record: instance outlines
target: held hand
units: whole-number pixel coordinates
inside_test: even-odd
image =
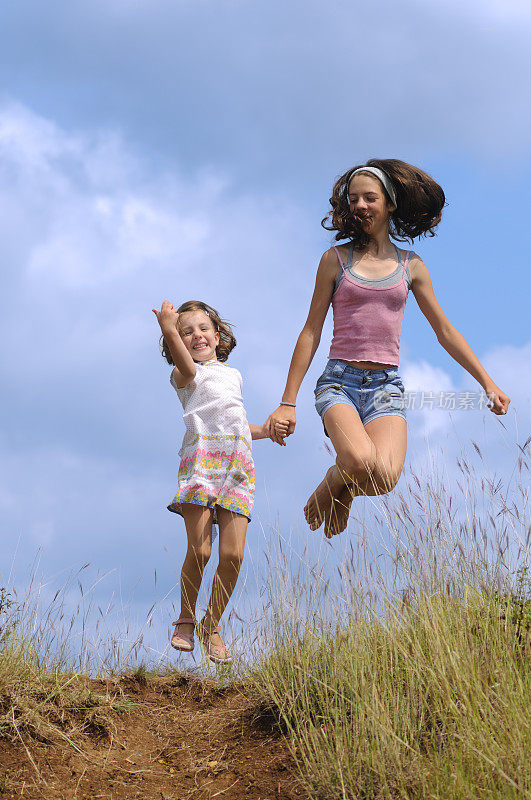
[[[272,413],[268,419],[269,427],[269,435],[271,439],[281,445],[286,443],[282,440],[294,432],[296,421],[295,407],[280,405],[274,413]],[[287,432],[282,436],[279,435],[276,430],[276,425],[287,423],[288,425]]]
[[[485,392],[491,403],[489,407],[492,412],[498,415],[505,415],[507,411],[510,402],[510,398],[495,384],[490,384],[485,387]]]
[[[275,437],[280,438],[279,444],[282,446],[285,446],[285,438],[288,434],[289,426],[289,422],[286,420],[285,420],[275,423],[274,429],[275,433]],[[272,440],[275,441],[275,439]]]
[[[178,324],[179,314],[176,309],[170,301],[164,301],[162,304],[161,310],[152,309],[155,315],[164,335],[165,330],[175,330]]]

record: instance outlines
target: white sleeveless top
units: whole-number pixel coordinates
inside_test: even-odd
[[[198,437],[236,437],[244,441],[251,450],[252,446],[250,431],[243,403],[242,390],[242,377],[238,370],[218,361],[196,363],[196,375],[193,381],[183,388],[178,388],[171,373],[171,382],[183,406],[183,417],[186,428],[181,450],[195,442]]]

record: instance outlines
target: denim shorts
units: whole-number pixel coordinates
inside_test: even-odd
[[[340,359],[329,360],[323,373],[318,380],[314,391],[316,409],[324,422],[325,413],[335,404],[342,403],[349,405],[356,409],[363,424],[385,415],[396,415],[406,419],[404,387],[396,367],[383,368],[378,370],[357,368]]]

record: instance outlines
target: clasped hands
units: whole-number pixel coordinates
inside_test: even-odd
[[[296,421],[296,416],[295,409],[291,406],[286,406],[280,405],[268,418],[265,424],[268,428],[270,439],[280,445],[285,446],[285,439],[294,432]]]

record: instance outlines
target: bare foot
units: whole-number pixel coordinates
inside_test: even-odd
[[[331,505],[330,511],[327,515],[325,522],[325,528],[324,532],[326,537],[329,538],[340,533],[346,529],[349,517],[350,509],[355,493],[352,486],[345,486],[338,498],[334,499]]]
[[[329,468],[324,478],[312,494],[309,499],[304,509],[304,515],[312,531],[317,530],[321,525],[326,517],[329,513],[332,505],[333,495],[330,486],[330,478],[335,468],[334,466]]]

